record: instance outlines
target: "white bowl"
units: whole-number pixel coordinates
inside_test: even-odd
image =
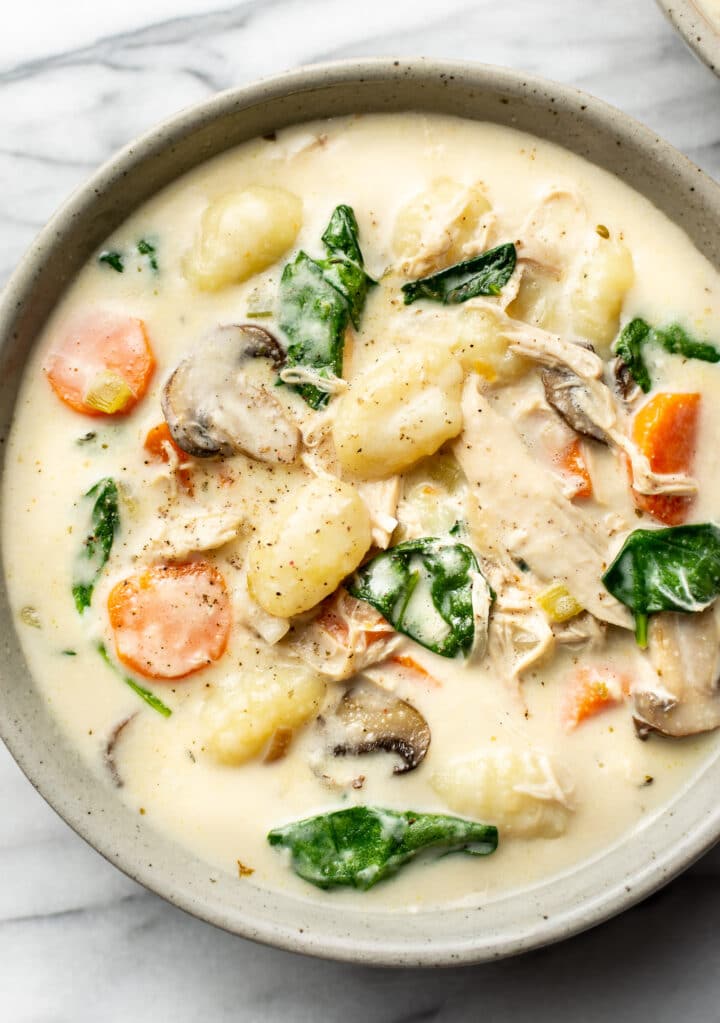
[[[572,935],[630,906],[662,885],[710,847],[720,835],[720,762],[715,754],[662,812],[648,817],[612,847],[556,877],[475,908],[447,908],[413,914],[367,912],[265,890],[218,873],[127,808],[109,785],[93,774],[64,736],[31,679],[16,634],[5,588],[0,589],[3,660],[0,699],[0,730],[14,757],[36,788],[80,835],[127,874],[188,912],[243,936],[291,950],[371,964],[440,965],[476,962],[517,953]],[[34,340],[64,289],[98,245],[144,200],[198,163],[245,140],[297,122],[361,111],[428,110],[510,125],[562,145],[618,175],[684,228],[695,244],[717,266],[720,262],[720,188],[673,148],[627,116],[578,91],[515,72],[478,65],[385,59],[310,67],[219,95],[174,117],[120,152],[71,198],[39,236],[5,290],[0,312],[0,436],[7,436],[22,370]]]
[[[716,75],[720,76],[720,29],[713,25],[710,19],[703,11],[701,4],[692,0],[656,0],[658,5],[673,26],[700,60],[710,68]]]

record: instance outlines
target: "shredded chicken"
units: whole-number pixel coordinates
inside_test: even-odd
[[[177,560],[196,552],[211,550],[221,547],[236,538],[244,521],[244,515],[236,512],[202,512],[175,516],[162,520],[161,532],[151,540],[147,549],[152,555],[157,555],[169,560]]]
[[[463,398],[464,432],[454,445],[455,456],[465,472],[492,553],[503,546],[516,558],[522,558],[542,581],[560,580],[582,605],[600,619],[629,629],[633,626],[630,614],[602,585],[601,578],[604,568],[609,562],[609,538],[583,516],[564,496],[554,476],[540,467],[509,420],[498,414],[478,388],[478,379],[470,377],[466,383]]]
[[[361,482],[357,484],[357,489],[366,505],[370,514],[373,544],[378,548],[385,549],[389,546],[392,535],[398,524],[398,520],[396,516],[401,486],[401,477],[396,475],[384,480]]]
[[[588,645],[593,648],[600,645],[604,642],[606,630],[604,624],[587,611],[565,622],[553,624],[552,629],[556,643],[561,645],[574,646]]]
[[[554,649],[554,636],[544,613],[534,605],[528,595],[514,587],[498,596],[490,622],[488,638],[488,653],[498,675],[515,684],[519,682],[523,673],[538,663]]]
[[[291,385],[310,385],[323,392],[332,395],[340,394],[347,389],[348,384],[346,380],[333,374],[324,374],[319,371],[307,366],[298,365],[283,368],[278,375],[284,383]]]
[[[505,329],[505,336],[511,343],[512,349],[543,364],[568,369],[577,379],[568,381],[567,387],[572,388],[573,400],[582,410],[583,415],[594,424],[610,444],[627,456],[631,464],[634,489],[645,495],[661,494],[692,495],[698,491],[697,481],[683,473],[658,473],[652,470],[647,458],[627,436],[619,419],[620,411],[611,390],[602,381],[604,364],[595,353],[578,344],[534,327],[520,330]]]
[[[288,649],[321,675],[334,681],[341,681],[349,678],[366,667],[384,660],[403,640],[382,617],[365,603],[357,600],[341,589],[321,606],[319,615],[309,622],[296,625],[287,640]]]
[[[509,342],[511,349],[545,365],[566,367],[585,380],[600,380],[604,372],[604,362],[589,348],[537,327],[524,324],[507,317],[503,325],[503,334]]]

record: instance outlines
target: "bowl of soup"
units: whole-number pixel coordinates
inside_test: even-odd
[[[312,67],[218,96],[174,118],[121,152],[72,197],[35,243],[6,289],[3,307],[3,738],[32,783],[73,828],[123,871],[185,910],[238,934],[306,953],[371,963],[433,965],[487,960],[555,941],[605,919],[653,891],[713,844],[720,830],[718,785],[720,531],[715,524],[720,400],[720,195],[717,186],[671,147],[619,112],[569,88],[484,66],[379,60]]]
[[[720,3],[716,0],[658,0],[658,5],[676,30],[700,60],[708,66],[716,74],[720,74]]]

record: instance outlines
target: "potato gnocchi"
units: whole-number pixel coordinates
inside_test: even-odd
[[[482,904],[489,898],[583,863],[671,800],[711,747],[718,724],[720,532],[716,526],[715,442],[720,423],[720,290],[717,277],[680,232],[618,180],[553,146],[498,126],[410,113],[366,116],[283,129],[200,166],[141,207],[88,262],[44,329],[27,372],[8,449],[4,523],[8,581],[21,637],[38,684],[77,746],[148,827],[160,828],[219,869],[250,868],[237,885],[257,884],[373,909]]]

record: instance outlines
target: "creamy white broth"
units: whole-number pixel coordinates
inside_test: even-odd
[[[268,766],[259,757],[239,766],[218,765],[206,749],[205,704],[209,694],[289,657],[284,643],[273,651],[236,622],[224,657],[186,680],[146,683],[174,712],[167,720],[147,708],[98,655],[97,643],[114,648],[105,605],[113,585],[160,555],[147,547],[177,500],[164,478],[168,473],[142,449],[143,437],[161,420],[160,393],[169,372],[203,335],[218,324],[246,322],[248,312],[273,304],[282,266],[299,246],[315,256],[330,213],[339,202],[352,206],[359,222],[361,245],[369,271],[379,278],[395,260],[392,236],[397,213],[412,196],[448,174],[468,186],[480,177],[507,239],[514,236],[539,198],[553,188],[581,195],[590,229],[601,223],[631,250],[636,280],[623,301],[622,320],[639,314],[657,325],[677,320],[702,337],[720,337],[720,285],[717,275],[681,232],[640,196],[606,173],[556,147],[505,128],[441,117],[407,114],[365,116],[288,129],[272,141],[255,140],[197,169],[147,203],[108,240],[107,248],[126,249],[140,237],[153,238],[162,270],[156,278],[142,260],[119,274],[91,259],[51,318],[27,369],[9,445],[4,506],[6,569],[14,609],[34,608],[41,628],[17,625],[34,677],[58,718],[93,767],[112,783],[105,756],[108,741],[121,721],[134,716],[117,736],[112,756],[123,785],[118,794],[147,821],[195,851],[214,868],[237,873],[239,861],[255,872],[239,881],[362,905],[406,908],[491,897],[577,864],[604,849],[668,801],[714,747],[714,737],[637,740],[628,703],[617,705],[566,733],[559,720],[563,689],[576,664],[601,655],[564,647],[523,674],[519,682],[498,678],[484,659],[470,665],[440,657],[405,639],[396,652],[412,656],[443,684],[436,686],[417,675],[388,670],[383,680],[424,715],[433,733],[428,756],[414,772],[393,777],[394,756],[383,753],[334,761],[333,772],[341,781],[364,775],[363,789],[329,789],[310,767],[319,740],[313,723],[298,732],[286,758]],[[407,867],[396,878],[365,893],[316,891],[293,875],[284,857],[268,847],[265,834],[282,823],[356,803],[454,813],[430,780],[453,757],[501,746],[535,748],[550,756],[566,783],[571,809],[564,834],[553,838],[501,837],[498,851],[485,859],[459,855]],[[47,351],[74,315],[97,304],[144,320],[158,364],[149,392],[128,417],[86,418],[66,408],[51,392],[42,367]],[[303,225],[289,254],[264,273],[215,292],[201,292],[189,285],[182,268],[207,204],[227,192],[256,184],[283,187],[303,199]],[[197,499],[207,511],[235,512],[248,523],[231,544],[201,556],[221,569],[231,591],[242,585],[242,567],[254,527],[273,513],[273,503],[309,475],[301,464],[269,466],[240,455],[226,461],[204,463],[193,469]],[[344,374],[350,381],[385,352],[391,339],[401,344],[450,332],[463,307],[401,306],[398,278],[390,276],[370,292],[361,328],[346,348]],[[712,521],[718,516],[716,436],[720,435],[720,372],[717,367],[652,352],[648,357],[656,389],[699,390],[705,395],[694,473],[701,485],[689,521]],[[78,498],[104,475],[121,483],[123,526],[85,616],[77,615],[71,596],[75,554],[84,535],[86,509]],[[597,499],[584,505],[580,515],[592,524],[612,511],[623,519],[625,531],[652,521],[636,518],[624,468],[608,450],[592,443],[591,474]],[[601,663],[640,677],[648,669],[629,632],[611,629]],[[486,391],[493,409],[511,419],[530,393],[522,380]],[[544,472],[537,429],[532,416],[517,427]],[[280,389],[277,398],[298,415],[310,415],[298,397]],[[94,441],[76,443],[88,430],[97,432]],[[276,332],[275,320],[254,321]]]

